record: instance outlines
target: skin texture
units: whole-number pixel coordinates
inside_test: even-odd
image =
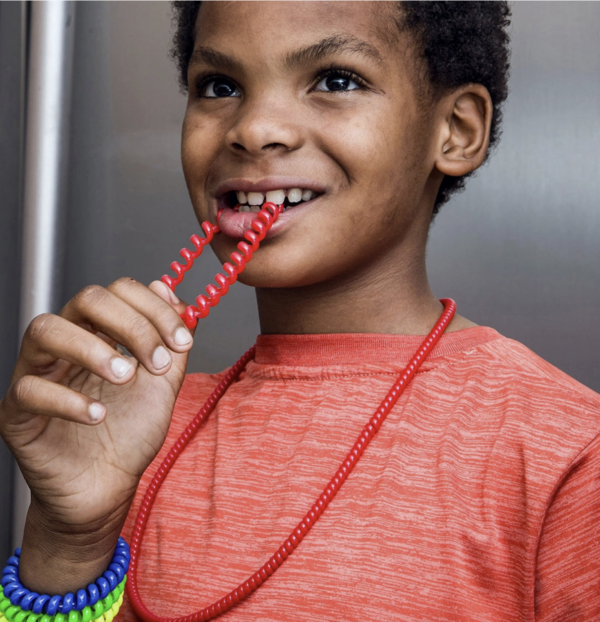
[[[433,201],[444,174],[462,175],[480,166],[487,150],[491,111],[489,93],[480,85],[467,85],[423,107],[410,41],[400,40],[393,28],[394,7],[383,3],[305,2],[211,2],[201,7],[196,39],[197,56],[189,71],[190,93],[183,129],[181,160],[198,220],[216,220],[220,191],[225,183],[269,183],[280,189],[282,178],[302,178],[321,190],[318,199],[284,213],[244,273],[243,282],[256,287],[263,333],[358,332],[426,334],[442,311],[426,280],[425,248]],[[147,287],[125,277],[105,288],[93,286],[82,291],[57,315],[43,315],[33,321],[24,338],[9,391],[0,404],[0,433],[16,458],[33,493],[23,543],[20,571],[24,585],[39,592],[64,593],[84,586],[105,570],[143,470],[156,455],[166,435],[175,399],[183,381],[191,342],[177,344],[175,336],[187,334],[178,315],[186,308],[160,281]],[[324,71],[337,67],[352,71],[360,88],[335,93],[320,90]],[[209,98],[206,78],[217,74],[234,85],[235,97]],[[213,246],[220,260],[226,260],[238,241],[220,234]],[[115,347],[120,343],[132,353],[129,370],[119,377],[114,374],[113,361],[127,361]],[[456,330],[473,324],[457,317],[450,328]],[[320,54],[306,54],[307,48],[320,44]],[[93,404],[100,414],[94,421],[90,415]],[[197,88],[199,75],[206,81]]]

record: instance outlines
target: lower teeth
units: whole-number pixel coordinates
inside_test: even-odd
[[[238,205],[233,208],[235,212],[250,213],[248,212],[257,213],[262,209],[264,204],[259,206],[255,205],[250,206],[248,205]],[[284,204],[283,212],[290,208],[298,205],[298,203],[292,204]]]

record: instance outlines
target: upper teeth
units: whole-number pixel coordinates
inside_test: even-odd
[[[277,205],[283,204],[287,195],[288,203],[295,204],[304,201],[310,201],[315,194],[310,189],[293,188],[288,190],[281,189],[269,191],[265,194],[258,192],[249,192],[237,191],[236,193],[238,202],[240,203],[240,211],[259,211],[255,208],[251,210],[250,206],[258,206],[262,205],[264,201],[271,202]]]

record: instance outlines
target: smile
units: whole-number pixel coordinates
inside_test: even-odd
[[[320,194],[309,189],[297,188],[291,188],[289,189],[276,189],[265,192],[256,192],[232,191],[227,194],[224,199],[226,206],[231,208],[238,212],[249,212],[258,213],[265,202],[271,202],[277,205],[284,204],[284,211],[288,209],[309,201],[318,196]]]

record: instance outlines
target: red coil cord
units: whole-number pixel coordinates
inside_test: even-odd
[[[170,618],[157,616],[148,610],[140,596],[137,583],[137,573],[142,540],[151,509],[161,485],[177,459],[196,432],[208,418],[227,389],[239,376],[248,362],[254,358],[255,347],[250,348],[228,372],[173,446],[158,469],[143,498],[136,520],[130,544],[131,559],[126,587],[129,599],[136,614],[145,622],[201,622],[211,620],[228,611],[260,587],[284,562],[293,552],[328,506],[352,471],[368,445],[407,386],[442,335],[455,314],[456,304],[452,299],[441,299],[444,310],[438,321],[421,345],[412,359],[363,429],[349,453],[309,511],[275,553],[260,569],[235,589],[215,603],[201,610],[186,616]],[[189,261],[182,250],[182,255],[188,263],[187,267],[180,266],[180,271],[172,266],[177,275],[177,285],[183,279],[183,275],[191,266],[193,259],[201,254],[202,250],[192,237],[192,241],[199,252]],[[273,206],[279,212],[269,211],[273,219],[269,225],[269,229],[282,208]],[[210,225],[214,234],[216,227],[205,222],[202,227],[210,238],[205,224]]]
[[[244,241],[240,241],[237,246],[240,253],[234,251],[230,256],[233,263],[227,262],[222,266],[227,275],[219,273],[214,277],[219,287],[210,284],[205,288],[208,295],[200,294],[196,299],[197,306],[189,305],[181,317],[187,327],[192,330],[196,327],[198,319],[206,317],[210,313],[210,308],[217,305],[221,297],[226,294],[255,252],[283,209],[283,205],[278,206],[270,202],[266,202],[251,224],[251,229],[245,232],[244,236],[249,244]],[[214,225],[206,221],[202,223],[202,228],[205,233],[205,238],[201,238],[197,235],[191,236],[190,240],[195,248],[194,252],[184,247],[179,253],[187,263],[173,262],[170,267],[176,274],[175,278],[165,274],[161,279],[174,293],[176,286],[182,282],[185,274],[194,265],[194,260],[202,254],[204,247],[212,241],[214,234],[220,232],[219,224]],[[217,216],[218,223],[222,209]]]

